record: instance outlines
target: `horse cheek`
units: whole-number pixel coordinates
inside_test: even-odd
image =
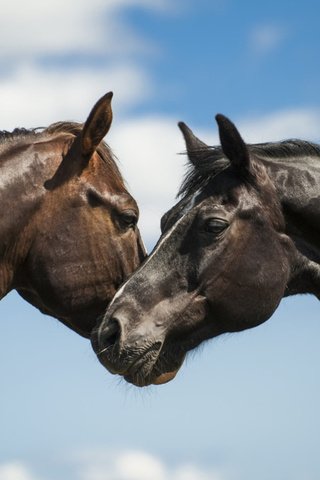
[[[277,243],[270,242],[269,248],[261,249],[259,258],[249,254],[239,256],[229,265],[227,270],[222,271],[213,283],[209,284],[205,295],[209,299],[211,316],[211,320],[220,328],[221,332],[231,332],[243,330],[257,326],[269,319],[278,306],[283,296],[287,282],[289,267],[287,259],[283,257],[283,251]]]
[[[259,260],[254,258],[250,260],[246,276],[240,289],[239,302],[241,306],[243,322],[249,328],[259,325],[270,318],[278,306],[284,294],[288,276],[288,266],[285,258],[283,258],[281,250],[278,245],[271,242],[271,248],[263,250],[268,253],[260,256]]]

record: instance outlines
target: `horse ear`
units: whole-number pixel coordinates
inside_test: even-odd
[[[217,114],[215,117],[219,128],[219,133],[222,150],[225,155],[235,167],[243,173],[250,173],[250,158],[249,151],[247,146],[243,140],[239,132],[235,126],[228,118],[221,114]]]
[[[199,162],[199,154],[203,151],[208,149],[208,146],[194,135],[191,129],[183,122],[179,122],[178,125],[183,135],[186,145],[188,155],[189,159],[193,165],[197,166]]]
[[[111,100],[113,96],[113,92],[109,92],[101,98],[97,102],[92,109],[83,127],[81,141],[81,147],[82,153],[85,157],[90,158],[109,130],[112,122],[112,117]]]

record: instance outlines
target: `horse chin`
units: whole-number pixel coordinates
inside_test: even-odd
[[[131,383],[139,387],[144,387],[152,385],[159,385],[167,383],[174,379],[179,369],[179,368],[175,370],[170,372],[166,372],[161,374],[156,377],[152,375],[148,375],[145,377],[140,374],[130,375],[131,374],[125,375],[124,376],[125,380],[129,383]]]
[[[128,382],[134,384],[135,386],[142,387],[153,385],[159,385],[167,383],[174,379],[176,375],[183,363],[185,355],[179,356],[173,359],[171,357],[170,365],[163,361],[161,353],[158,358],[153,363],[146,362],[144,363],[136,362],[133,367],[128,370],[124,375],[124,379]]]
[[[153,380],[152,384],[157,385],[158,385],[170,382],[173,378],[174,379],[179,369],[176,370],[171,372],[162,373],[154,380]]]

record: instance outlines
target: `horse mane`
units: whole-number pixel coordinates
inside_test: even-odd
[[[192,154],[198,158],[194,164],[189,160],[186,173],[177,195],[179,197],[185,197],[204,187],[217,175],[230,166],[230,160],[224,156],[221,146],[208,146],[197,150],[193,150]],[[291,158],[294,161],[297,157],[306,156],[315,156],[320,157],[320,145],[307,141],[294,139],[277,142],[270,142],[254,144],[247,144],[249,151],[258,159],[287,159]]]
[[[11,132],[4,130],[0,131],[0,144],[8,144],[17,141],[25,141],[39,139],[44,137],[53,136],[57,134],[70,134],[76,136],[80,135],[83,127],[82,123],[67,121],[60,121],[51,124],[47,127],[39,127],[27,129],[25,128],[16,128]],[[102,160],[108,167],[112,175],[120,179],[123,184],[124,180],[117,165],[117,160],[110,148],[103,140],[97,149],[97,152]]]
[[[43,128],[39,127],[30,129],[22,128],[16,128],[12,131],[11,132],[6,130],[0,130],[0,143],[4,143],[7,141],[21,139],[32,136],[36,135],[40,132],[38,131],[43,131]]]

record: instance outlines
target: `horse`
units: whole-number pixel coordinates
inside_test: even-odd
[[[95,104],[84,124],[73,122],[57,122],[45,128],[35,129],[16,129],[12,132],[0,131],[0,201],[2,208],[0,219],[0,299],[14,289],[26,300],[42,312],[56,318],[82,336],[89,338],[99,316],[105,309],[119,287],[141,262],[146,255],[137,225],[139,211],[136,202],[128,192],[111,150],[103,140],[112,123],[112,92],[108,92]]]
[[[179,202],[161,218],[162,235],[150,255],[116,294],[100,324],[93,330],[92,343],[100,361],[110,372],[122,375],[127,381],[139,386],[164,383],[172,379],[182,364],[186,354],[204,341],[227,332],[237,332],[257,326],[269,319],[284,296],[307,293],[320,297],[320,146],[306,141],[297,140],[247,145],[234,124],[222,114],[216,115],[221,146],[210,147],[196,137],[185,123],[178,124],[185,138],[189,162],[189,167],[179,192]]]

